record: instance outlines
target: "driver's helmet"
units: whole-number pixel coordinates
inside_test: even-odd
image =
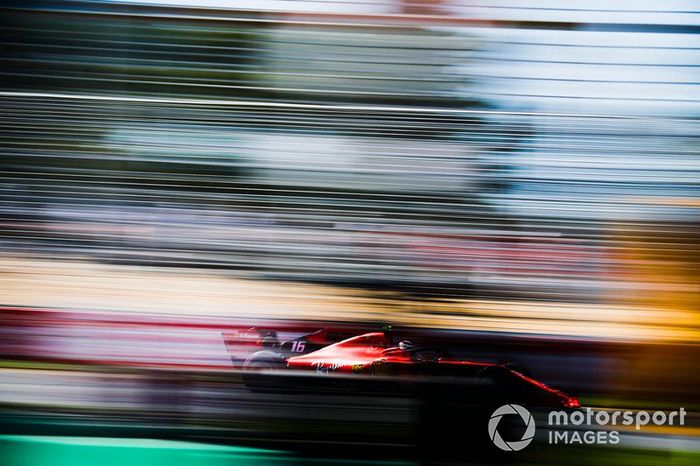
[[[399,348],[404,351],[410,351],[412,350],[417,346],[408,340],[403,340],[399,342]]]

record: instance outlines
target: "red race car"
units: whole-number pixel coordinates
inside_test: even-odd
[[[244,330],[231,330],[222,332],[223,339],[234,367],[241,367],[245,368],[278,366],[283,363],[288,357],[310,353],[347,338],[353,334],[347,330],[320,329],[312,332],[297,331],[293,328],[276,330],[252,327]]]
[[[410,340],[399,340],[390,332],[373,332],[349,338],[302,355],[286,357],[273,351],[260,351],[248,359],[244,368],[244,382],[253,390],[296,388],[302,383],[307,386],[319,385],[318,377],[294,377],[286,379],[274,377],[274,369],[286,369],[285,374],[314,375],[328,376],[336,382],[333,386],[342,386],[344,381],[380,379],[384,381],[394,381],[396,386],[405,387],[423,383],[440,384],[465,394],[471,389],[473,394],[479,396],[485,395],[494,400],[506,400],[534,406],[576,408],[580,406],[578,399],[546,385],[505,364],[478,362],[453,358],[446,350],[413,344]]]

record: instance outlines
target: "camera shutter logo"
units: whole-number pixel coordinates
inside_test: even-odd
[[[531,442],[534,437],[536,427],[534,419],[528,410],[522,406],[515,404],[508,404],[500,407],[494,411],[489,421],[488,428],[489,435],[494,444],[499,448],[505,451],[518,451],[524,449]],[[521,440],[506,442],[501,436],[497,429],[502,416],[516,414],[520,416],[527,427],[524,432]]]

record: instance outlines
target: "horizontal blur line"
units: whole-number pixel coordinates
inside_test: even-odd
[[[481,20],[440,16],[399,14],[391,15],[343,14],[335,14],[306,12],[300,13],[281,11],[262,11],[254,9],[230,10],[196,9],[200,12],[239,14],[244,13],[252,16],[243,17],[179,13],[159,13],[147,12],[143,13],[133,11],[138,7],[144,9],[145,5],[106,5],[110,6],[127,6],[129,12],[87,10],[52,8],[29,8],[22,6],[4,6],[0,8],[5,10],[55,14],[67,16],[81,15],[149,20],[196,21],[226,23],[251,23],[342,27],[353,28],[357,27],[391,29],[413,29],[417,26],[427,23],[470,25],[474,26],[481,25],[492,26],[494,22],[490,20]],[[175,7],[151,6],[149,8],[158,11],[192,11],[193,9],[179,9]],[[279,15],[279,18],[270,18],[274,15]],[[513,25],[519,22],[508,22]]]
[[[646,24],[599,22],[512,20],[492,19],[478,19],[442,15],[406,14],[329,13],[325,12],[296,12],[280,10],[263,10],[252,8],[230,10],[195,7],[185,8],[172,6],[127,4],[101,4],[97,6],[86,2],[70,2],[70,8],[54,7],[27,7],[25,2],[18,2],[1,8],[5,10],[60,14],[69,16],[78,15],[141,19],[162,19],[176,21],[198,21],[228,23],[234,22],[243,23],[287,24],[311,26],[358,27],[393,29],[404,29],[430,25],[533,29],[558,30],[576,30],[618,32],[676,33],[695,34],[700,33],[700,26],[676,24]],[[78,10],[80,3],[91,9]],[[230,16],[247,14],[247,17]]]
[[[342,113],[338,111],[353,110],[368,111],[377,114],[370,116],[383,120],[392,118],[396,121],[434,121],[435,114],[440,114],[447,122],[454,115],[486,115],[543,117],[571,117],[577,119],[590,119],[588,123],[609,131],[607,124],[596,120],[614,119],[623,120],[652,121],[695,123],[699,120],[689,117],[644,117],[631,115],[531,112],[404,106],[363,105],[280,102],[264,100],[244,100],[153,98],[130,94],[116,95],[51,93],[18,91],[1,91],[0,96],[13,97],[17,98],[7,103],[30,106],[43,114],[44,108],[49,106],[63,110],[65,108],[90,108],[89,113],[100,112],[114,118],[116,107],[109,107],[105,110],[90,104],[72,104],[69,100],[108,100],[116,102],[122,101],[126,103],[119,108],[134,117],[150,121],[154,119],[147,115],[139,117],[134,111],[134,101],[148,104],[139,108],[173,112],[169,105],[185,105],[187,110],[197,115],[214,114],[217,122],[226,113],[218,108],[206,108],[210,103],[212,106],[277,107],[283,112],[275,116],[282,117],[305,115],[305,118],[326,118],[326,114],[310,115],[304,110],[314,110],[333,114],[334,119],[366,119],[368,115],[356,113]],[[506,121],[505,123],[493,122],[495,126],[521,127],[522,122]],[[44,100],[26,101],[31,97],[44,98],[49,97],[65,100],[57,104]],[[553,128],[561,128],[561,121],[548,122],[543,120],[537,124],[549,124]],[[411,112],[430,114],[425,117],[410,114]],[[169,113],[166,119],[170,121],[178,118]],[[14,108],[14,111],[32,111],[26,108]],[[404,112],[397,115],[387,115],[383,112],[396,113]],[[577,131],[578,125],[566,131]],[[162,103],[167,106],[157,106]]]
[[[571,95],[528,94],[504,93],[483,91],[479,94],[484,95],[500,96],[509,97],[528,97],[562,99],[591,100],[616,101],[624,102],[629,101],[640,102],[675,102],[696,103],[700,103],[700,99],[680,99],[660,98],[614,97],[583,96]],[[638,119],[648,119],[648,117],[638,117]],[[687,120],[691,120],[691,118],[681,118]],[[666,118],[669,120],[679,118]]]
[[[142,130],[146,127],[153,134],[170,134],[172,129],[173,120],[177,122],[177,131],[181,134],[195,135],[210,134],[212,130],[228,129],[231,125],[252,132],[262,129],[269,133],[279,133],[301,135],[329,135],[328,117],[323,114],[312,114],[300,112],[277,115],[286,118],[271,118],[263,114],[217,114],[217,122],[210,119],[175,119],[171,117],[153,118],[142,118],[132,115],[118,125],[120,130]],[[500,130],[494,122],[495,129],[484,128],[484,124],[464,122],[435,125],[420,124],[427,121],[435,123],[435,119],[407,116],[402,120],[393,120],[383,116],[374,118],[370,116],[363,118],[364,123],[354,123],[358,117],[336,115],[343,128],[359,128],[366,134],[398,135],[413,134],[420,129],[449,132],[468,129],[474,131],[467,136],[473,144],[503,147],[519,147],[518,141],[509,142],[501,139],[531,136],[517,131],[508,131],[513,123],[504,124]],[[562,128],[561,122],[551,122],[557,125],[547,128],[545,121],[537,125],[538,133],[549,137],[545,140],[535,142],[533,147],[542,148],[567,142],[587,144],[579,147],[590,148],[592,141],[606,147],[618,145],[621,141],[627,143],[631,137],[644,137],[664,146],[669,139],[695,137],[696,132],[662,132],[642,131],[636,128],[619,127],[612,137],[608,126],[607,131],[593,125],[590,129],[580,128]],[[15,123],[3,126],[20,131],[25,128],[35,133],[36,123],[41,122],[46,134],[57,136],[63,134],[73,138],[80,135],[94,135],[103,129],[103,121],[113,119],[116,115],[111,111],[85,111],[77,117],[74,112],[44,109],[36,113],[24,110],[22,117],[11,113],[10,109],[5,108],[5,116]],[[65,124],[80,124],[83,129],[67,132]],[[425,140],[439,139],[444,143],[451,142],[449,138],[432,135]],[[273,123],[280,126],[267,127],[260,123]],[[392,129],[388,131],[378,129],[376,125]],[[58,123],[55,116],[62,117]]]
[[[158,117],[147,115],[139,115],[133,109],[151,109],[151,106],[124,105],[120,108],[97,109],[91,104],[64,102],[53,105],[49,103],[21,102],[28,105],[35,104],[43,106],[37,109],[29,107],[21,108],[5,108],[5,112],[14,112],[13,121],[42,119],[51,121],[54,125],[62,127],[64,121],[86,124],[92,123],[94,116],[113,119],[116,111],[126,111],[131,123],[123,123],[123,127],[139,128],[138,121],[144,121],[150,124],[170,124],[174,120],[186,127],[189,122],[204,122],[208,128],[226,126],[233,122],[255,121],[304,125],[328,124],[328,113],[342,123],[343,127],[352,126],[366,127],[373,123],[392,124],[394,128],[401,126],[415,131],[415,127],[434,129],[449,129],[449,125],[458,126],[455,122],[443,116],[446,121],[441,124],[433,115],[423,116],[407,114],[392,115],[382,114],[382,110],[377,110],[375,114],[341,114],[333,108],[317,109],[317,113],[310,113],[303,109],[299,111],[288,111],[278,114],[263,113],[263,110],[253,110],[253,113],[230,114],[228,109],[223,110],[202,107],[189,107],[185,109],[197,113],[190,118],[162,114]],[[482,127],[482,123],[459,120],[458,128],[471,127]],[[72,118],[57,121],[46,117],[46,115],[70,116]],[[494,123],[494,126],[503,126],[509,129],[515,125],[511,123]],[[173,108],[160,106],[153,109],[160,111],[171,111]],[[360,121],[363,123],[349,123],[353,121]],[[427,127],[426,122],[433,124]],[[19,111],[21,116],[15,116]],[[272,126],[269,130],[276,130]]]
[[[563,78],[552,78],[548,77],[524,76],[500,75],[490,75],[480,74],[477,72],[464,73],[467,77],[494,80],[502,79],[513,80],[524,80],[541,81],[562,82],[595,83],[639,84],[674,85],[689,85],[693,86],[700,85],[700,82],[694,81],[684,82],[662,81],[649,81],[623,80],[587,79]],[[695,67],[700,67],[700,65],[645,65],[627,64],[624,66],[672,66]],[[600,65],[597,63],[582,63],[582,64]]]
[[[263,128],[268,132],[312,136],[316,134],[329,136],[327,118],[300,113],[292,118],[269,118],[263,115],[257,116],[245,115],[222,122],[201,122],[206,128],[197,127],[198,120],[183,120],[176,132],[192,136],[207,134],[216,129],[228,129],[232,124],[239,125],[242,130],[254,131]],[[36,136],[36,122],[44,123],[44,131],[40,134],[53,136],[68,135],[72,138],[100,133],[103,129],[102,121],[108,119],[106,113],[96,113],[86,114],[79,117],[67,111],[47,111],[40,112],[41,116],[26,115],[30,112],[23,112],[22,116],[12,116],[13,123],[4,124],[3,129],[20,131],[26,129]],[[396,136],[415,135],[417,131],[427,132],[434,131],[463,131],[467,129],[479,130],[484,125],[467,123],[456,125],[422,124],[420,120],[412,124],[409,117],[404,124],[386,119],[368,117],[362,122],[341,121],[344,128],[361,129],[365,135],[379,134],[383,136]],[[164,133],[169,135],[173,129],[154,127],[156,125],[173,124],[173,118],[149,119],[145,125],[132,117],[130,121],[122,121],[118,128],[122,130],[142,130],[146,128],[153,134]],[[469,137],[482,139],[484,143],[497,141],[506,146],[518,146],[515,142],[498,141],[500,137],[521,137],[522,133],[492,130],[481,134],[470,134]],[[589,140],[601,135],[601,141],[606,141],[609,135],[605,133],[579,133],[578,138]],[[83,125],[82,130],[66,131],[65,124],[74,123]],[[662,136],[646,133],[631,134],[627,133],[620,137],[641,136],[659,138]],[[664,137],[688,137],[683,134],[672,134]],[[447,144],[447,139],[434,136],[428,139],[441,139]],[[53,116],[63,117],[58,123]],[[381,128],[374,127],[374,124],[383,124]],[[270,123],[281,125],[269,127]],[[91,120],[91,116],[100,120]]]
[[[404,50],[465,52],[472,49],[463,46],[457,47],[416,46],[396,45],[392,42],[381,43],[376,45],[369,42],[352,43],[342,42],[356,39],[354,31],[337,38],[337,41],[326,40],[322,43],[315,41],[305,41],[297,39],[291,39],[279,40],[265,36],[260,33],[256,36],[256,42],[265,44],[304,45],[312,45],[316,47],[330,47],[372,49],[371,56],[394,57],[389,54],[377,54],[374,49],[392,51],[397,49]],[[103,39],[85,39],[86,41],[93,42],[116,44],[141,45],[168,47],[188,47],[214,49],[256,51],[264,51],[269,49],[257,47],[229,47],[210,45],[191,45],[180,43],[145,42],[129,40]],[[9,27],[5,30],[27,31],[49,33],[57,33],[67,35],[69,39],[73,39],[76,32],[69,30],[38,28]],[[160,39],[180,39],[177,35],[149,34],[138,31],[138,37],[150,37],[154,36]],[[79,31],[80,36],[89,35],[100,37],[105,37],[102,33]],[[315,31],[319,35],[330,36],[325,39],[335,38],[337,34],[324,31]],[[334,54],[341,55],[367,55],[367,53],[339,52],[335,49]],[[212,38],[211,41],[218,42],[228,42],[239,43],[235,40],[220,38]],[[242,28],[231,30],[237,32],[251,32],[255,33],[256,29]],[[129,25],[128,35],[134,35],[134,30],[139,26]],[[48,46],[53,45],[48,43],[35,43],[26,45]],[[152,26],[141,28],[150,31]],[[184,31],[188,31],[187,27],[182,29]],[[284,31],[288,33],[299,31]],[[472,45],[470,41],[467,45]]]
[[[459,47],[437,47],[433,45],[414,46],[404,45],[394,45],[396,42],[390,42],[375,44],[369,42],[349,43],[340,41],[356,40],[358,38],[365,40],[362,35],[354,36],[354,32],[338,38],[333,34],[327,34],[323,31],[317,31],[319,35],[327,35],[329,40],[335,38],[337,42],[327,40],[322,43],[315,41],[304,41],[297,39],[288,39],[280,40],[263,36],[255,38],[258,43],[268,44],[299,45],[312,45],[316,47],[333,47],[370,49],[372,53],[339,52],[335,49],[333,54],[342,55],[360,55],[388,57],[393,57],[393,54],[377,54],[374,49],[387,50],[385,51],[408,50],[448,52],[464,53],[473,50],[463,45]],[[207,49],[220,50],[267,51],[269,48],[230,46],[217,46],[208,44],[194,45],[180,43],[148,42],[129,40],[107,39],[84,39],[83,42],[97,43],[135,45],[143,45],[159,47],[173,47]],[[21,32],[28,31],[50,33],[68,34],[70,39],[73,39],[69,30],[60,30],[40,28],[6,28],[17,30]],[[10,40],[5,43],[29,46],[45,47],[55,45],[50,43],[40,42],[27,43]],[[181,37],[159,34],[155,37],[161,39],[177,39]],[[212,39],[217,42],[226,42],[239,43],[235,39]],[[80,31],[81,35],[95,35],[103,38],[104,34],[93,33]],[[56,47],[73,48],[80,48],[80,46],[58,45]],[[236,29],[235,32],[252,32],[247,29]],[[390,37],[405,37],[407,34],[391,35]],[[136,37],[150,37],[145,32]],[[446,38],[439,36],[431,36],[427,39]],[[111,47],[90,47],[104,49]],[[134,34],[131,27],[129,33]],[[473,45],[470,41],[465,45]],[[163,53],[161,52],[151,51],[151,53]],[[284,31],[289,33],[294,31]]]
[[[665,64],[643,63],[630,63],[608,62],[575,61],[561,60],[542,60],[534,59],[504,58],[481,56],[477,56],[474,61],[477,62],[506,62],[529,63],[549,63],[561,65],[562,64],[582,65],[601,66],[610,66],[625,67],[629,66],[648,67],[688,68],[695,68],[700,67],[698,64]],[[623,82],[634,82],[632,81],[620,81]]]
[[[541,42],[506,40],[485,37],[480,37],[479,44],[518,45],[553,47],[603,49],[661,50],[670,51],[691,51],[700,50],[700,47],[672,46],[634,45],[571,44],[548,42]],[[256,42],[301,45],[313,45],[317,47],[334,47],[350,48],[399,50],[419,50],[464,52],[473,50],[470,48],[419,47],[380,45],[373,45],[369,43],[348,44],[341,42],[328,43],[308,42],[297,40],[277,40],[263,37],[256,37]],[[94,39],[84,39],[84,41],[95,43],[142,45],[164,47],[189,48],[220,50],[233,50],[259,52],[269,50],[259,47],[221,46],[208,44],[204,45],[194,45],[179,43],[149,42],[111,39]],[[73,40],[78,32],[71,30],[6,26],[4,31],[26,31],[46,33],[62,34]],[[351,56],[394,57],[394,54],[382,54],[372,50],[371,54],[365,53],[341,52],[334,50],[334,56]],[[80,36],[89,36],[104,37],[103,33],[84,31],[79,31]],[[157,34],[158,39],[176,39],[180,36]],[[218,42],[227,42],[231,40],[222,38],[210,38],[209,41]],[[52,44],[26,43],[23,45],[34,46],[44,46]],[[136,25],[130,25],[130,32],[134,29]],[[151,37],[142,32],[141,37]],[[18,43],[10,40],[7,44]],[[236,31],[248,31],[246,28]],[[317,31],[322,34],[326,31]],[[320,58],[315,56],[314,61]]]
[[[59,44],[18,42],[12,41],[0,41],[0,44],[7,46],[20,46],[28,48],[49,48],[52,52],[56,49],[81,50],[94,50],[106,52],[135,53],[133,46],[138,45],[156,47],[172,47],[176,48],[185,47],[200,49],[229,50],[240,50],[256,52],[268,52],[270,49],[260,48],[226,47],[209,45],[203,46],[180,44],[153,43],[134,41],[104,41],[90,40],[90,42],[106,42],[108,46],[76,46]],[[399,47],[376,47],[390,50],[394,53],[381,54],[377,53],[340,53],[334,50],[332,59],[319,56],[313,57],[313,62],[366,64],[377,65],[402,65],[428,67],[426,66],[436,67],[445,66],[445,63],[420,63],[415,61],[391,61],[386,59],[395,57],[395,51],[412,50],[413,49],[432,52],[446,50],[462,53],[470,52],[470,49],[442,49],[433,47],[425,48]],[[171,56],[175,55],[193,55],[191,51],[155,50],[144,49],[137,52],[143,54]],[[308,62],[308,56],[291,54],[270,53],[270,56],[280,61],[299,61]],[[205,53],[197,52],[197,56],[224,58],[248,58],[249,54],[215,53]],[[336,47],[342,44],[318,44],[309,42],[301,44],[317,47]],[[177,61],[182,63],[210,64],[224,66],[224,64],[214,62],[194,61]],[[238,63],[229,66],[236,66],[250,68],[265,68],[261,65],[246,65]],[[340,56],[366,57],[366,60],[352,59],[343,60],[336,58]],[[295,43],[291,41],[267,41],[257,40],[261,42],[277,42],[285,45]],[[130,61],[144,61],[130,56],[128,58],[118,57]],[[129,47],[109,46],[113,44],[125,44]],[[20,59],[7,57],[4,60],[20,61]],[[371,47],[364,45],[356,45],[363,49]],[[173,61],[171,60],[148,60],[152,61]],[[88,58],[83,53],[80,58]],[[33,59],[21,61],[39,61]],[[45,63],[49,60],[41,60],[41,63]],[[61,63],[69,63],[65,61],[57,61]],[[114,56],[104,57],[114,59]],[[96,58],[103,58],[98,54]]]
[[[531,147],[541,154],[547,153],[546,149],[558,149],[551,154],[563,154],[567,156],[576,156],[577,152],[563,153],[561,149],[573,150],[584,149],[579,155],[589,156],[592,149],[616,148],[618,155],[634,155],[640,151],[654,153],[696,153],[691,147],[685,151],[676,149],[662,150],[668,147],[668,140],[696,137],[695,133],[658,133],[630,131],[612,136],[608,133],[593,129],[572,134],[559,128],[558,132],[542,130],[538,134],[546,134],[549,138],[531,142]],[[353,123],[343,122],[343,128],[361,129],[365,139],[369,139],[377,133],[383,136],[395,136],[389,139],[392,143],[366,142],[355,146],[392,148],[397,146],[396,137],[415,135],[418,130],[424,131],[422,141],[439,142],[444,146],[462,144],[463,140],[453,138],[453,132],[471,130],[465,137],[474,148],[482,147],[513,148],[520,147],[521,141],[508,139],[531,137],[527,134],[502,130],[489,130],[481,125],[468,123],[450,126],[409,124],[390,126],[388,120],[367,118],[367,123]],[[237,130],[250,134],[263,131],[268,134],[282,134],[341,138],[328,133],[331,129],[322,118],[300,115],[297,120],[256,117],[246,115],[228,120],[225,125],[211,127],[211,123],[203,122],[197,127],[198,120],[180,123],[177,128],[159,126],[173,123],[171,119],[149,119],[143,123],[135,119],[120,123],[117,129],[136,131],[147,129],[152,135],[170,135],[174,132],[193,137],[210,136],[213,130],[229,129],[229,125],[236,125]],[[12,116],[13,123],[4,124],[4,130],[12,131],[12,135],[4,135],[0,137],[9,141],[17,140],[20,135],[30,134],[36,139],[69,138],[73,141],[91,141],[90,136],[101,134],[104,122],[112,115],[93,113],[79,118],[62,118],[60,124],[50,117]],[[647,145],[644,149],[619,147],[620,143],[629,143],[631,138],[644,137]],[[75,124],[83,126],[80,130],[66,130],[66,124]],[[45,111],[41,113],[60,117],[69,113]],[[130,146],[150,146],[157,143],[132,142]],[[211,147],[230,146],[230,142],[205,145]],[[36,123],[41,123],[44,130],[40,134],[36,133]],[[275,123],[278,127],[266,127],[261,123]],[[370,122],[392,130],[371,127]],[[448,133],[444,135],[433,134],[429,131]],[[441,152],[454,152],[444,147]],[[432,155],[431,158],[448,158]],[[464,158],[474,158],[475,153]],[[564,156],[555,159],[564,161]],[[178,144],[188,147],[192,144]]]
[[[626,115],[588,114],[564,113],[503,111],[457,109],[447,108],[381,106],[321,104],[219,99],[182,99],[127,96],[98,95],[55,93],[7,91],[0,91],[0,96],[8,97],[62,99],[126,102],[152,103],[194,105],[204,105],[251,107],[286,108],[329,110],[371,111],[382,112],[409,112],[433,114],[491,115],[536,116],[610,119],[637,120],[653,120],[658,118],[644,116]],[[684,118],[674,117],[676,118],[663,118],[668,121],[696,121],[691,117]],[[514,94],[496,94],[512,96]],[[652,100],[663,100],[661,99],[648,99]]]
[[[210,84],[198,82],[190,83],[171,81],[124,79],[90,77],[86,77],[71,75],[53,75],[52,78],[67,79],[85,81],[91,81],[108,82],[124,84],[136,84],[177,86],[186,87],[224,89],[228,90],[235,89],[239,89],[265,91],[277,91],[307,93],[324,94],[338,94],[358,96],[377,96],[382,97],[387,96],[420,97],[448,98],[459,99],[453,92],[449,92],[438,93],[434,92],[410,93],[403,92],[373,91],[350,91],[337,89],[305,88],[294,88],[267,86],[233,86]],[[6,76],[29,77],[46,77],[46,75],[31,73],[24,73],[2,72],[1,74]]]
[[[276,206],[262,207],[268,210],[284,210],[288,211],[305,210],[310,206],[328,206],[327,201],[332,200],[334,209],[329,209],[329,213],[343,207],[366,207],[366,202],[389,205],[394,204],[405,205],[407,197],[413,198],[412,203],[414,207],[404,207],[408,209],[417,209],[420,204],[429,204],[436,207],[461,208],[480,205],[476,203],[463,202],[458,205],[444,201],[440,202],[441,197],[435,194],[424,194],[396,195],[372,192],[370,200],[360,197],[356,199],[351,198],[347,199],[334,197],[325,192],[297,190],[289,191],[279,189],[247,188],[235,187],[236,192],[250,192],[236,195],[240,198],[244,198],[252,202],[256,201],[263,202],[268,201],[267,196],[272,193],[284,194],[287,199],[275,199]],[[71,191],[72,185],[81,181],[73,181],[70,187],[63,188],[43,189],[38,192],[47,193],[61,193],[65,196],[55,196],[55,200],[75,201],[75,199],[64,195],[66,194],[81,193],[78,189]],[[120,201],[127,203],[133,198],[132,202],[138,205],[144,195],[139,191],[131,193],[126,192],[128,188],[120,187],[119,191]],[[187,194],[173,190],[173,194],[179,194],[180,198],[193,198],[211,199],[216,197],[208,194],[186,193]],[[93,196],[112,196],[114,189],[107,189],[107,192],[93,194]],[[315,202],[309,201],[306,197],[318,193],[323,194],[328,197],[314,197]],[[166,197],[164,192],[159,191],[151,193],[153,197]],[[153,183],[148,186],[155,187],[161,186],[177,188],[177,185],[161,185]],[[304,206],[297,206],[301,198],[305,200]],[[289,208],[283,207],[286,203],[295,207]],[[362,210],[348,213],[361,214]],[[352,199],[359,202],[351,203]],[[370,209],[367,213],[374,213]]]
[[[54,148],[56,142],[40,138],[29,130],[16,132],[34,138],[35,142],[23,142],[3,141],[12,151],[3,151],[4,156],[32,157],[36,160],[60,159],[66,161],[93,160],[120,162],[173,163],[182,166],[215,166],[236,169],[265,169],[313,172],[327,172],[346,171],[355,165],[334,160],[320,160],[318,169],[292,166],[284,157],[275,157],[276,149],[259,150],[258,154],[273,155],[266,163],[230,159],[226,156],[214,156],[208,155],[183,157],[141,156],[125,154],[99,155],[93,152],[76,152]],[[662,173],[687,172],[698,171],[697,167],[668,166],[668,161],[648,163],[644,166],[624,166],[622,162],[604,167],[592,166],[588,160],[578,160],[584,158],[607,159],[609,148],[616,149],[614,145],[601,145],[594,147],[553,142],[549,145],[532,145],[538,156],[549,158],[535,163],[538,168],[564,169],[576,174],[582,171],[599,173],[608,172],[647,172],[652,171]],[[400,145],[385,146],[377,144],[355,144],[354,148],[383,150],[374,154],[387,159],[380,167],[364,169],[352,168],[354,173],[378,173],[388,170],[394,170],[398,173],[417,174],[415,169],[425,166],[420,154],[400,152]],[[441,149],[439,154],[431,155],[430,160],[444,162],[445,166],[437,170],[422,170],[420,174],[427,175],[454,176],[446,172],[448,163],[456,169],[471,165],[479,165],[482,172],[500,172],[504,169],[498,166],[492,167],[478,159],[482,154],[463,155],[455,141],[441,141],[452,146]],[[636,150],[629,149],[627,153],[617,153],[629,164],[638,156],[693,156],[698,152],[689,147],[686,151],[648,147]],[[122,149],[128,148],[134,151],[148,149],[169,150],[173,147],[164,142],[159,144],[121,144]],[[285,154],[306,154],[303,144],[288,142]],[[245,149],[246,145],[222,144],[208,146],[209,150],[232,149]],[[488,145],[485,149],[514,149],[517,145]],[[336,155],[353,155],[353,151],[337,150]],[[90,142],[89,138],[73,138],[71,142]],[[179,150],[196,147],[180,145]],[[36,152],[32,147],[38,149],[43,147],[45,152]],[[466,172],[460,176],[468,177],[470,173]],[[589,144],[594,144],[596,140],[588,140]],[[169,173],[163,169],[162,174]],[[295,145],[298,149],[292,150]]]
[[[696,34],[700,34],[700,26],[692,25],[655,24],[638,24],[608,23],[600,22],[598,23],[579,23],[586,29],[581,29],[590,32],[619,32],[642,33],[657,33]]]
[[[635,13],[658,13],[689,14],[697,14],[696,10],[654,10],[642,9],[638,10],[624,9],[590,8],[553,7],[544,7],[522,6],[521,5],[513,6],[485,4],[476,4],[469,1],[461,2],[457,1],[453,5],[477,8],[495,9],[506,10],[525,10],[548,11],[586,12]],[[427,0],[422,2],[418,1],[409,3],[412,5],[428,5],[432,3]],[[363,4],[381,4],[379,3],[351,2],[349,1],[342,3]],[[314,0],[304,0],[305,3]],[[326,0],[315,0],[323,2]]]
[[[388,82],[397,81],[439,83],[450,83],[454,84],[462,82],[462,74],[438,74],[447,78],[417,77],[391,77],[381,74],[369,74],[377,70],[354,68],[355,74],[334,74],[330,71],[317,66],[312,68],[308,67],[285,65],[286,71],[269,71],[265,66],[243,65],[221,65],[217,68],[208,65],[218,65],[214,62],[192,61],[180,60],[176,62],[164,59],[128,58],[128,62],[118,63],[114,62],[109,64],[113,68],[119,68],[127,70],[156,70],[160,71],[177,69],[179,71],[215,72],[221,74],[256,75],[262,74],[271,77],[290,76],[295,77],[358,80],[367,80]],[[46,59],[41,61],[42,64],[54,64],[74,66],[80,65],[86,68],[105,65],[98,61],[94,61],[86,63],[76,60],[67,60],[71,55],[51,60]],[[172,81],[164,82],[168,84],[176,84],[175,79],[182,80],[188,80],[195,84],[210,82],[247,82],[243,80],[234,81],[230,79],[185,77],[171,77]],[[35,63],[36,59],[28,58],[0,57],[0,61],[11,62]],[[134,73],[121,73],[109,72],[107,75],[148,78],[151,74],[141,75]],[[94,60],[108,58],[100,56],[81,54],[82,59]],[[305,60],[287,58],[279,61],[289,61],[301,62]],[[370,95],[370,91],[356,91]],[[406,65],[415,66],[417,63],[407,63]],[[374,63],[360,62],[355,62],[370,65]],[[437,64],[433,66],[445,66],[442,64]],[[80,79],[96,79],[86,77]],[[395,62],[391,65],[400,65]]]
[[[484,38],[482,42],[491,44],[508,45],[546,46],[573,48],[590,48],[595,49],[599,48],[606,49],[622,49],[645,50],[668,50],[672,51],[677,50],[700,50],[700,47],[668,46],[633,45],[611,45],[589,44],[570,44],[550,42],[536,42],[526,41],[502,40],[491,38]]]

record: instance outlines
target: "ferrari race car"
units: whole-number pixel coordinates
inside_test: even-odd
[[[245,330],[234,330],[222,333],[224,341],[234,367],[241,367],[247,369],[253,367],[268,367],[280,365],[290,357],[310,353],[352,336],[352,333],[327,329],[322,329],[309,333],[300,334],[292,332],[279,332],[274,330],[252,327]]]
[[[540,382],[509,365],[465,360],[452,357],[447,350],[414,344],[410,341],[396,338],[392,332],[374,332],[352,337],[323,346],[333,336],[325,331],[319,331],[294,340],[273,345],[248,357],[243,367],[243,380],[250,389],[257,391],[285,388],[297,388],[301,385],[312,386],[335,387],[352,385],[354,381],[362,380],[366,382],[374,380],[389,381],[395,386],[404,388],[427,384],[448,387],[453,392],[466,393],[470,391],[476,398],[483,399],[488,398],[495,402],[501,399],[533,406],[576,408],[580,406],[579,400]],[[275,371],[289,375],[305,375],[283,379],[274,377]],[[318,376],[334,381],[332,385],[320,382]]]

